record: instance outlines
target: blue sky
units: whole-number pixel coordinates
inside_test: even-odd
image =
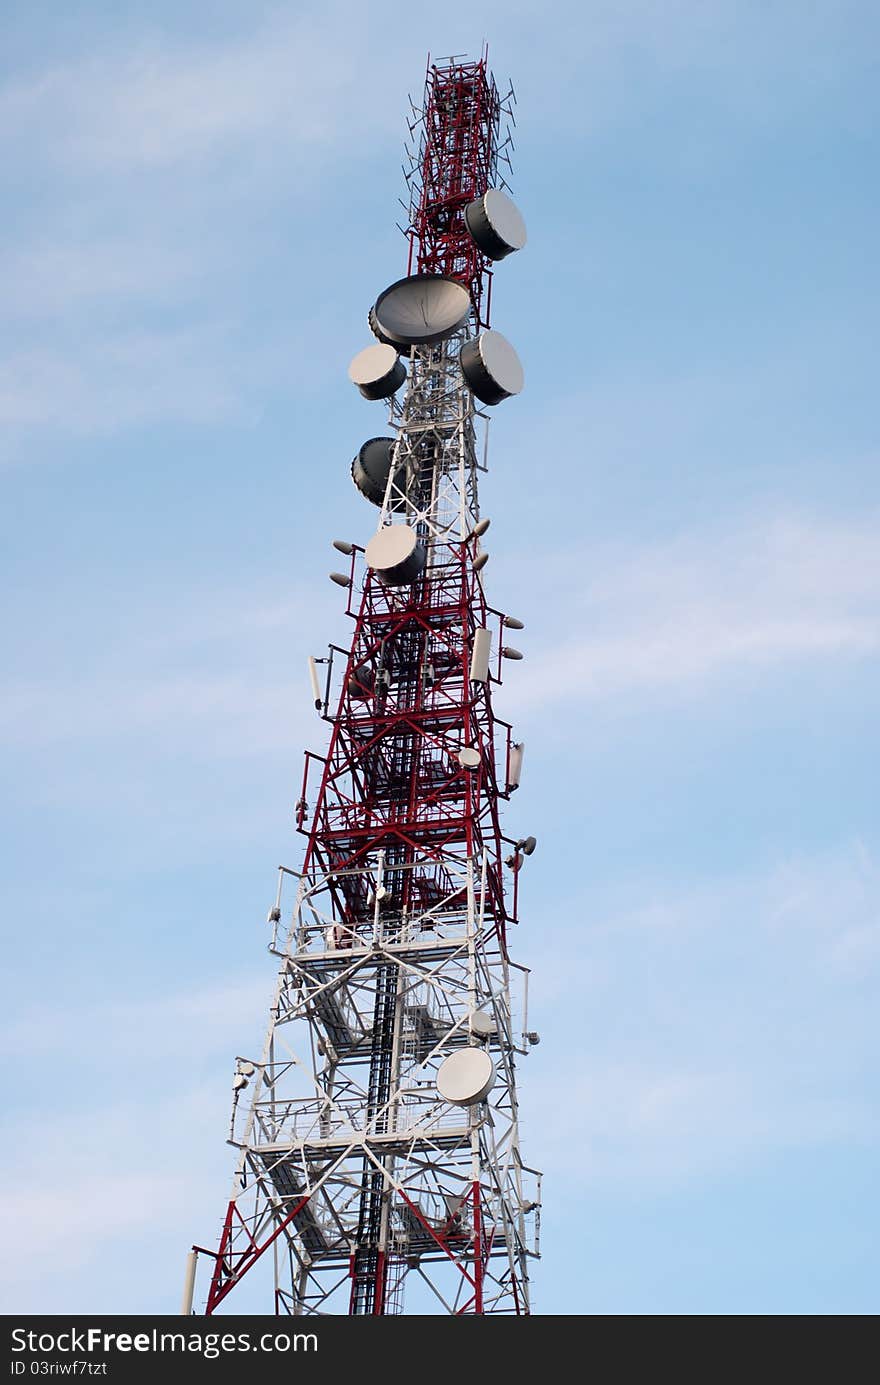
[[[334,536],[365,542],[376,518],[350,485],[349,458],[385,421],[345,379],[373,298],[406,267],[397,208],[407,92],[419,94],[427,53],[476,52],[485,37],[499,81],[512,76],[519,97],[514,189],[530,228],[529,246],[497,272],[493,319],[524,358],[526,392],[496,410],[483,506],[492,519],[488,592],[526,622],[524,653],[495,702],[527,742],[524,781],[506,823],[540,838],[525,874],[518,957],[533,967],[532,1022],[543,1038],[521,1070],[526,1154],[545,1170],[544,1259],[534,1276],[537,1312],[876,1312],[880,882],[876,709],[880,679],[880,447],[877,428],[878,10],[870,3],[699,3],[473,4],[455,25],[390,5],[152,4],[33,4],[5,17],[0,74],[0,154],[4,169],[0,407],[5,672],[0,708],[7,1102],[1,1190],[8,1254],[0,1298],[6,1311],[176,1311],[186,1248],[216,1240],[233,1166],[225,1141],[234,1055],[258,1048],[274,975],[264,922],[278,863],[300,863],[292,821],[304,746],[322,749],[324,729],[311,713],[304,657],[347,635],[338,592],[327,580]]]

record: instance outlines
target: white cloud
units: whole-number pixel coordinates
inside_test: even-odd
[[[8,311],[19,321],[0,372],[0,422],[21,435],[37,427],[65,435],[101,434],[159,419],[207,424],[248,417],[276,378],[289,378],[292,338],[315,340],[316,322],[298,320],[295,332],[242,335],[237,322],[227,331],[211,322],[211,302],[230,301],[243,264],[258,263],[265,252],[248,209],[271,207],[280,189],[300,192],[303,218],[321,201],[305,195],[306,179],[335,178],[365,150],[386,144],[390,169],[396,166],[403,140],[406,88],[420,88],[422,47],[438,41],[426,19],[416,31],[400,31],[392,5],[374,10],[339,2],[316,13],[248,12],[238,34],[189,36],[122,25],[96,53],[88,51],[0,88],[0,142],[45,188],[38,225],[28,225],[28,199],[22,199],[23,227],[2,258]],[[531,6],[484,4],[472,41],[503,20],[504,62],[520,65],[534,130],[549,118],[580,138],[579,122],[594,125],[629,109],[634,71],[668,73],[713,64],[733,100],[743,97],[740,65],[731,52],[731,33],[742,43],[740,9],[731,5],[655,7],[596,3],[585,16],[573,9],[562,22],[582,40],[560,45],[551,29],[536,36]],[[187,333],[173,326],[129,329],[101,320],[108,307],[143,314],[186,294]],[[78,326],[70,346],[45,332],[20,339],[20,324],[74,318]],[[573,101],[587,70],[591,75],[591,102]],[[297,387],[311,381],[307,354],[297,362]],[[799,18],[784,52],[815,24]],[[15,460],[37,454],[19,445]],[[817,49],[828,62],[833,42]],[[782,97],[773,84],[773,110]],[[304,231],[292,224],[292,241]]]
[[[7,1111],[0,1194],[0,1214],[14,1250],[0,1271],[7,1311],[135,1311],[149,1303],[173,1312],[186,1250],[195,1239],[212,1237],[221,1217],[234,1164],[234,1154],[225,1144],[235,1052],[247,1036],[259,1048],[272,985],[270,975],[213,982],[201,988],[151,997],[139,995],[95,1005],[74,1001],[12,1023],[2,1037],[7,1060],[42,1074],[41,1083],[24,1087]],[[126,1276],[104,1276],[102,1265],[109,1259],[130,1265]],[[131,1245],[139,1246],[138,1264],[131,1264]],[[210,1075],[201,1083],[193,1076],[202,1071]]]
[[[155,419],[197,422],[220,422],[252,415],[246,380],[237,377],[221,326],[210,328],[116,333],[58,350],[53,344],[13,351],[0,364],[0,425],[32,425],[62,429],[68,434],[106,434],[121,427],[136,426]]]
[[[273,321],[276,294],[266,265],[291,219],[290,198],[308,202],[309,179],[335,175],[342,140],[356,130],[358,142],[403,134],[403,115],[397,105],[363,100],[359,35],[369,21],[364,11],[343,6],[329,19],[276,13],[236,37],[162,40],[121,30],[113,46],[59,64],[30,78],[0,87],[0,142],[5,158],[44,190],[35,216],[30,198],[20,200],[20,217],[6,227],[0,254],[9,327],[0,343],[0,423],[11,440],[9,455],[16,463],[39,455],[19,442],[38,428],[59,437],[99,436],[159,420],[210,425],[254,419],[279,382],[308,391],[327,369],[318,359],[337,309],[323,295],[301,295],[292,321]],[[293,250],[315,232],[298,211],[289,232]],[[266,210],[282,198],[287,206],[274,231],[265,228]],[[291,261],[279,255],[277,275],[289,274]],[[349,43],[339,46],[337,23],[345,23]]]
[[[301,689],[288,680],[240,677],[223,673],[193,674],[181,673],[163,677],[105,676],[67,684],[43,682],[19,685],[0,696],[0,738],[15,746],[128,740],[134,743],[150,732],[149,753],[186,745],[193,754],[217,758],[299,747],[314,723],[306,711],[305,673]]]
[[[25,1284],[38,1269],[39,1262],[51,1261],[53,1274],[81,1269],[100,1254],[110,1241],[138,1236],[154,1221],[159,1208],[169,1217],[179,1217],[187,1206],[186,1189],[181,1178],[153,1177],[144,1169],[127,1176],[111,1171],[71,1177],[69,1173],[53,1186],[46,1186],[48,1170],[42,1170],[43,1176],[25,1184],[16,1179],[0,1193],[0,1216],[15,1253],[4,1260],[9,1278],[7,1292],[15,1293],[23,1280]],[[37,1311],[36,1300],[30,1311]]]
[[[430,17],[416,16],[415,29],[400,31],[396,6],[384,0],[369,11],[343,0],[312,11],[250,10],[239,33],[193,40],[169,32],[157,39],[155,29],[121,30],[113,47],[97,56],[85,53],[0,89],[0,134],[65,166],[106,171],[161,168],[223,154],[244,140],[252,145],[269,134],[277,158],[281,149],[309,161],[322,158],[333,141],[361,142],[380,132],[402,134],[403,97],[410,70],[416,95],[421,73],[410,66],[432,43],[443,52],[444,38]],[[804,89],[837,76],[856,46],[838,6],[813,8],[809,16],[783,5],[774,18],[775,42],[768,43],[768,16],[761,6],[746,14],[741,3],[655,5],[594,0],[585,11],[573,6],[561,13],[557,25],[535,29],[533,7],[519,0],[484,0],[478,13],[452,41],[478,48],[484,34],[499,28],[499,48],[533,101],[531,122],[553,117],[571,133],[631,109],[631,78],[712,72],[714,88],[742,111],[768,115],[801,92],[797,81],[778,82],[781,64],[787,77],[805,76]],[[587,72],[590,76],[590,102],[571,103]],[[374,95],[396,89],[401,93],[397,106]],[[766,80],[769,67],[778,77],[771,90]],[[744,64],[756,80],[742,82]]]
[[[681,536],[670,543],[630,550],[610,549],[557,563],[550,579],[574,595],[565,630],[554,643],[529,647],[528,661],[508,680],[504,703],[518,708],[567,701],[594,702],[628,690],[698,690],[712,682],[713,695],[723,695],[717,680],[749,673],[875,656],[880,648],[880,519],[869,517],[846,522],[784,517],[734,530]],[[580,630],[576,638],[569,635],[573,624]]]
[[[5,313],[20,319],[58,318],[71,310],[79,310],[83,304],[122,301],[142,307],[172,300],[204,270],[207,247],[200,262],[179,245],[163,244],[135,235],[87,235],[81,231],[56,241],[45,236],[36,244],[15,247],[0,256],[0,273],[8,286],[4,296]]]
[[[183,1256],[207,1216],[211,1226],[219,1218],[225,1186],[212,1187],[216,1206],[209,1212],[208,1200],[182,1153],[192,1154],[195,1130],[217,1124],[215,1145],[222,1150],[223,1131],[217,1096],[202,1088],[139,1101],[137,1095],[138,1070],[119,1066],[119,1081],[128,1098],[106,1107],[84,1098],[80,1115],[62,1116],[46,1105],[8,1123],[0,1211],[13,1252],[6,1256],[0,1274],[6,1311],[26,1312],[81,1311],[132,1312],[143,1306],[145,1291],[155,1304],[168,1299],[165,1277],[183,1265]],[[173,1255],[158,1286],[145,1281],[140,1267],[132,1265],[130,1274],[102,1277],[105,1260],[131,1265],[131,1245],[136,1244],[147,1255],[158,1243]],[[218,1159],[210,1147],[201,1154],[210,1175],[218,1174]]]
[[[674,1185],[695,1178],[721,1178],[776,1151],[880,1141],[880,1123],[864,1095],[834,1090],[826,1080],[818,1092],[791,1085],[789,1073],[769,1054],[763,1067],[748,1071],[710,1068],[704,1058],[692,1065],[632,1064],[583,1060],[587,1072],[546,1078],[526,1094],[529,1158],[545,1164],[548,1174],[573,1178],[579,1192],[590,1186],[634,1180],[640,1187]]]
[[[570,1204],[587,1188],[635,1187],[642,1193],[696,1179],[719,1180],[779,1151],[877,1144],[880,1128],[864,1075],[876,1070],[877,1038],[872,988],[880,960],[880,865],[862,842],[821,857],[784,860],[764,875],[706,882],[698,889],[675,891],[632,886],[598,905],[587,897],[570,910],[558,909],[532,976],[532,1024],[543,1031],[543,1042],[521,1066],[524,1149],[530,1163],[545,1168],[548,1211]],[[73,1095],[74,1111],[44,1096],[45,1083],[18,1094],[28,1108],[8,1111],[0,1214],[14,1235],[5,1294],[8,1311],[70,1311],[83,1295],[81,1311],[129,1311],[173,1298],[186,1247],[194,1240],[210,1244],[223,1210],[234,1157],[224,1143],[233,1055],[256,1055],[272,986],[268,966],[264,976],[218,978],[201,988],[99,1003],[71,1001],[39,1021],[31,1016],[6,1032],[7,1062],[53,1075]],[[99,1267],[109,1259],[130,1255],[135,1242],[149,1280],[134,1275],[112,1283]],[[577,946],[577,967],[562,961]],[[202,1068],[210,1076],[199,1085],[192,1074]]]
[[[88,170],[153,169],[213,156],[239,141],[259,138],[271,131],[274,145],[295,146],[305,158],[319,157],[319,148],[348,129],[357,114],[361,132],[387,120],[387,107],[361,100],[358,32],[370,21],[357,7],[337,6],[333,22],[280,16],[232,38],[196,43],[157,41],[145,35],[107,55],[80,57],[0,92],[0,126],[70,170],[72,164]],[[338,44],[338,22],[347,25],[348,43]]]
[[[268,971],[263,975],[222,980],[195,990],[159,994],[148,998],[112,999],[83,1007],[54,1007],[46,1013],[31,1013],[8,1024],[0,1034],[0,1043],[8,1059],[36,1061],[61,1049],[73,1032],[96,1073],[133,1059],[145,1060],[151,1064],[170,1063],[178,1067],[184,1055],[198,1056],[200,1063],[225,1050],[236,1024],[268,1010],[271,979]],[[249,1037],[252,1047],[261,1045],[262,1034],[255,1033]]]
[[[208,601],[156,589],[156,604],[119,622],[99,607],[79,622],[76,672],[64,677],[56,662],[52,677],[8,679],[0,694],[0,742],[17,748],[110,741],[142,745],[151,755],[160,750],[187,750],[215,758],[302,747],[318,726],[308,690],[305,656],[310,646],[318,653],[341,618],[329,582],[324,590],[300,584],[286,603],[272,602],[271,592],[216,591]],[[297,656],[293,665],[288,649],[279,652],[278,635],[295,629]],[[53,656],[39,645],[26,662],[37,663]]]
[[[725,1174],[777,1150],[878,1143],[880,1124],[865,1076],[876,1068],[878,1044],[874,1012],[880,968],[880,864],[864,843],[857,841],[823,856],[792,858],[753,878],[718,879],[688,890],[648,889],[641,883],[599,902],[588,897],[554,913],[553,955],[534,964],[530,1023],[547,1032],[523,1070],[529,1158],[584,1185],[634,1179],[642,1186]],[[578,967],[562,962],[576,944]],[[578,920],[574,936],[564,924],[567,916]]]
[[[739,532],[682,538],[668,545],[588,555],[588,574],[574,624],[581,635],[547,644],[548,621],[530,626],[519,641],[528,657],[506,680],[501,706],[505,715],[566,702],[594,706],[621,693],[737,696],[736,678],[873,658],[880,647],[880,523],[870,520],[842,523],[783,519]],[[297,627],[299,648],[322,648],[328,631],[338,626],[338,612],[324,591],[302,588],[290,604],[275,605],[257,595],[250,603],[223,593],[215,603],[179,604],[170,620],[164,594],[155,613],[148,611],[131,626],[137,633],[117,646],[101,641],[101,660],[88,676],[8,679],[0,698],[0,740],[19,745],[137,737],[150,730],[156,747],[188,741],[193,749],[223,756],[298,745],[313,732],[303,676],[273,655],[277,629]],[[256,640],[263,654],[241,671],[242,640]]]

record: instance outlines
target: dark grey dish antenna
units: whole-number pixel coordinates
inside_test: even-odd
[[[368,324],[372,333],[380,343],[393,346],[396,351],[403,349],[400,345],[396,345],[381,329],[376,318],[374,306],[370,308],[368,315]]]
[[[392,437],[376,437],[365,442],[354,459],[351,466],[352,478],[360,493],[374,505],[383,506],[389,477],[393,462],[393,455],[396,439]],[[395,487],[403,489],[405,477],[405,466],[401,465],[395,477]],[[391,508],[398,508],[395,503]]]
[[[498,332],[488,330],[464,344],[460,354],[461,369],[466,383],[476,398],[488,405],[494,405],[522,390],[524,383],[524,373],[517,354],[511,344]]]
[[[472,239],[481,251],[491,260],[498,261],[524,247],[527,238],[524,220],[512,200],[499,190],[490,188],[485,194],[467,205],[464,212],[465,224]]]
[[[390,398],[400,387],[406,378],[406,369],[393,346],[386,344],[374,344],[359,352],[351,361],[348,371],[349,377],[358,388],[362,396],[371,401]]]

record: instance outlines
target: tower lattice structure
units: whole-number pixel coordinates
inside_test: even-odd
[[[491,267],[464,225],[463,208],[502,180],[499,167],[511,96],[501,97],[484,58],[429,64],[422,107],[412,109],[417,144],[410,166],[409,273],[447,276],[469,289],[468,322],[439,342],[411,347],[405,395],[389,407],[396,438],[378,527],[404,523],[416,531],[426,559],[416,580],[392,586],[364,562],[364,549],[348,543],[347,614],[355,622],[350,647],[330,646],[325,689],[316,700],[331,730],[326,755],[307,752],[295,822],[307,841],[301,871],[281,868],[271,921],[279,969],[262,1055],[238,1062],[230,1139],[240,1153],[213,1265],[205,1310],[212,1315],[250,1272],[274,1283],[267,1309],[281,1314],[442,1312],[469,1314],[530,1312],[528,1263],[538,1252],[540,1174],[523,1164],[519,1139],[515,1060],[528,1051],[527,970],[509,955],[523,843],[504,836],[499,809],[517,785],[521,746],[491,706],[515,621],[487,603],[477,478],[486,465],[476,426],[485,418],[463,376],[459,358],[463,343],[488,326]],[[466,1048],[490,1056],[494,1082],[486,1095],[462,1105],[443,1097],[437,1085],[441,1065]]]

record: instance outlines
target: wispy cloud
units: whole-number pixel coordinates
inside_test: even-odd
[[[344,0],[314,12],[256,9],[243,16],[238,32],[214,36],[123,26],[115,39],[0,87],[0,141],[13,179],[23,179],[17,218],[5,227],[0,261],[13,323],[0,372],[0,421],[15,440],[36,430],[74,437],[182,419],[206,426],[248,416],[289,363],[295,340],[315,340],[316,318],[326,314],[325,294],[304,287],[294,329],[248,324],[247,305],[232,306],[229,330],[215,323],[216,302],[230,303],[249,265],[247,299],[266,253],[261,239],[269,208],[283,201],[292,244],[317,281],[334,270],[332,257],[315,251],[315,182],[354,184],[364,153],[384,149],[387,167],[396,168],[403,134],[404,95],[414,60],[438,40],[427,17],[403,33],[390,3],[368,13]],[[591,5],[588,42],[560,46],[552,30],[536,34],[530,6],[491,2],[483,7],[473,42],[497,21],[505,36],[505,59],[527,54],[523,75],[535,130],[557,121],[570,138],[628,108],[634,72],[700,71],[709,63],[728,99],[747,108],[761,98],[741,82],[741,61],[727,40],[742,26],[741,6],[679,4],[658,13],[652,5]],[[820,43],[833,18],[799,17],[785,47],[814,44],[827,64],[835,46]],[[126,313],[173,309],[175,294],[186,303],[186,330],[176,321],[127,324]],[[591,102],[574,99],[589,71]],[[18,444],[10,452],[17,462],[37,454]],[[400,102],[375,99],[372,93],[397,89]],[[259,301],[266,308],[278,297],[274,283]],[[77,327],[70,341],[59,326],[70,317]],[[35,203],[28,192],[36,177],[43,191]],[[761,60],[759,43],[748,62]],[[772,107],[782,98],[773,84]],[[763,34],[766,15],[754,19]],[[307,351],[297,367],[308,371]]]
[[[102,305],[123,303],[141,308],[179,302],[181,293],[204,273],[207,254],[199,261],[179,244],[161,243],[144,236],[115,234],[89,235],[85,229],[71,230],[64,238],[54,239],[44,233],[37,243],[12,247],[0,253],[0,272],[8,285],[4,298],[4,310],[8,317],[26,321],[53,319],[56,323],[87,305],[92,312]]]
[[[271,131],[274,145],[295,146],[305,159],[319,158],[320,146],[348,129],[356,112],[365,130],[388,118],[380,104],[360,101],[357,31],[369,22],[357,7],[335,6],[335,19],[349,27],[348,43],[340,47],[335,23],[307,16],[275,15],[240,34],[219,40],[165,42],[145,34],[117,52],[74,58],[0,92],[0,124],[70,172],[71,164],[90,170],[154,169],[219,155],[239,140],[253,140]]]
[[[548,644],[548,620],[527,630],[519,640],[529,657],[507,677],[500,705],[506,714],[568,702],[596,705],[621,693],[736,696],[736,679],[875,657],[880,649],[880,521],[840,523],[781,518],[739,531],[681,537],[669,545],[610,550],[580,561],[590,567],[587,583],[566,612],[566,630]],[[191,748],[225,756],[294,745],[312,729],[303,675],[274,654],[279,630],[296,628],[301,650],[320,649],[339,618],[331,595],[322,587],[301,589],[289,603],[273,604],[269,590],[249,602],[224,591],[215,602],[179,603],[171,619],[164,596],[155,611],[146,611],[121,643],[109,643],[100,632],[100,659],[87,676],[8,679],[0,697],[0,740],[19,745],[111,740],[151,733],[154,747],[188,741]],[[575,560],[551,570],[549,578],[575,593]],[[241,673],[242,640],[261,651]]]
[[[566,628],[551,645],[537,638],[525,665],[510,678],[504,701],[519,708],[573,700],[594,702],[622,691],[645,689],[696,690],[723,677],[875,656],[880,649],[880,518],[843,522],[783,516],[735,529],[680,536],[670,543],[625,551],[615,548],[550,566],[550,578],[572,594]],[[578,594],[578,581],[585,571],[586,579]]]
[[[878,1046],[872,999],[880,967],[880,867],[872,850],[858,841],[819,856],[784,859],[764,874],[709,881],[690,889],[631,887],[638,900],[582,898],[572,910],[555,910],[554,952],[561,957],[576,942],[580,961],[575,970],[542,959],[533,979],[532,1019],[548,1041],[529,1058],[524,1077],[531,1143],[543,1143],[542,1156],[552,1169],[585,1185],[634,1177],[647,1184],[724,1172],[773,1150],[880,1141],[880,1122],[863,1074],[876,1069]],[[583,1016],[580,1043],[559,1047],[554,1038],[569,1007],[578,1007]],[[563,923],[569,914],[578,920],[575,941]]]
[[[273,13],[219,39],[129,34],[127,43],[81,55],[0,89],[0,142],[12,182],[40,180],[42,199],[24,195],[0,239],[8,326],[0,335],[0,427],[9,440],[7,455],[17,463],[39,454],[20,443],[36,432],[51,439],[100,436],[157,422],[216,427],[257,418],[267,396],[296,377],[300,391],[314,385],[316,351],[331,328],[324,294],[300,294],[291,319],[274,320],[279,287],[267,262],[265,218],[268,207],[284,203],[271,244],[282,247],[281,225],[292,221],[291,240],[302,247],[317,232],[304,213],[313,179],[332,179],[352,127],[361,141],[401,135],[402,122],[393,105],[363,101],[356,36],[367,22],[363,13],[342,5],[335,17],[346,24],[350,42],[340,50],[336,26],[326,18]]]
[[[9,1024],[0,1040],[9,1060],[45,1074],[40,1093],[33,1085],[8,1111],[0,1212],[15,1249],[0,1274],[7,1310],[30,1311],[47,1295],[75,1312],[79,1291],[70,1274],[83,1272],[93,1280],[103,1257],[127,1257],[133,1241],[164,1264],[162,1288],[150,1290],[135,1267],[125,1283],[108,1281],[101,1290],[87,1289],[81,1310],[134,1311],[143,1292],[173,1312],[184,1253],[195,1237],[213,1237],[232,1172],[233,1156],[224,1143],[235,1054],[245,1035],[259,1045],[271,979],[233,977],[198,988],[152,997],[139,994],[106,1002],[73,1001]],[[80,1063],[85,1065],[88,1077],[80,1080]],[[70,1048],[75,1033],[79,1058]]]
[[[270,581],[263,592],[218,591],[208,600],[178,595],[172,611],[167,592],[157,592],[157,603],[120,624],[99,608],[92,614],[93,626],[81,623],[75,670],[65,677],[56,666],[51,678],[9,677],[0,693],[0,743],[19,748],[124,741],[150,755],[187,748],[191,754],[226,758],[300,746],[314,733],[315,715],[307,687],[306,652],[320,652],[339,617],[329,583],[319,588],[300,584],[287,602],[279,603]],[[298,658],[278,654],[279,634],[296,630]]]
[[[200,1064],[223,1052],[237,1023],[268,1010],[267,975],[229,978],[196,989],[147,997],[134,996],[52,1009],[48,1014],[32,1013],[7,1023],[0,1033],[0,1044],[10,1061],[37,1060],[64,1052],[67,1037],[74,1029],[91,1059],[93,1077],[132,1059],[148,1060],[152,1064],[179,1063],[184,1055],[198,1053]],[[262,1041],[259,1032],[248,1035],[251,1049]]]
[[[101,435],[155,420],[219,424],[232,418],[252,416],[251,396],[247,383],[235,370],[222,325],[217,327],[176,330],[115,332],[96,340],[71,344],[65,350],[40,346],[11,352],[0,364],[0,426],[38,425],[44,429],[60,428],[68,435]]]
[[[346,0],[319,7],[302,7],[295,16],[277,7],[253,6],[235,34],[156,37],[155,27],[127,32],[113,51],[81,55],[7,87],[0,97],[0,129],[20,131],[45,141],[54,157],[67,164],[72,157],[97,168],[151,167],[193,160],[271,130],[274,141],[294,132],[298,150],[316,149],[338,134],[361,137],[386,125],[388,108],[371,94],[399,76],[402,55],[414,56],[445,40],[432,17],[417,15],[408,33],[393,25],[398,12],[390,0],[381,0],[368,12]],[[847,19],[844,5],[778,6],[769,17],[765,7],[722,0],[699,4],[685,0],[661,8],[641,0],[624,4],[593,0],[586,13],[571,5],[558,15],[563,32],[584,21],[583,42],[560,43],[554,26],[535,29],[533,8],[522,0],[484,0],[477,15],[453,41],[477,47],[487,31],[521,59],[523,83],[543,89],[545,99],[532,114],[537,121],[549,113],[573,130],[600,121],[610,108],[616,116],[632,96],[620,79],[635,72],[646,79],[691,71],[710,72],[717,93],[742,112],[767,115],[802,92],[796,83],[743,82],[743,67],[759,76],[771,64],[778,75],[781,62],[813,83],[832,80],[858,55],[858,25]],[[565,97],[589,72],[591,101],[563,108]]]
[[[556,966],[548,954],[534,973],[531,1023],[543,1031],[543,1041],[520,1070],[528,1158],[546,1169],[548,1206],[557,1209],[586,1190],[635,1182],[641,1193],[695,1179],[717,1179],[772,1152],[878,1143],[880,1127],[864,1074],[876,1070],[877,1038],[869,981],[880,969],[880,865],[864,843],[854,842],[822,856],[785,859],[760,876],[709,880],[697,888],[678,891],[634,885],[600,901],[578,900],[573,938],[566,936],[564,908],[546,937],[558,958],[576,942],[579,966]],[[17,1234],[5,1292],[8,1309],[27,1311],[39,1287],[71,1311],[70,1273],[112,1256],[135,1238],[146,1252],[156,1246],[174,1274],[191,1239],[212,1239],[222,1211],[233,1156],[223,1143],[233,1055],[259,1044],[270,982],[254,974],[152,998],[135,991],[127,1001],[64,1003],[41,1020],[31,1016],[6,1028],[7,1062],[65,1068],[86,1064],[90,1081],[79,1089],[70,1078],[71,1108],[53,1100],[49,1140],[44,1096],[29,1096],[9,1114],[1,1212]],[[131,1310],[141,1287],[136,1278],[88,1292],[93,1311]],[[210,1074],[194,1083],[191,1068]]]
[[[695,1178],[720,1178],[778,1151],[822,1148],[837,1144],[876,1144],[880,1139],[880,1124],[871,1105],[858,1093],[823,1077],[812,1090],[785,1065],[771,1058],[763,1070],[710,1066],[704,1059],[699,1062],[626,1064],[602,1059],[592,1063],[588,1054],[581,1054],[578,1073],[545,1074],[534,1092],[529,1085],[523,1100],[529,1115],[529,1156],[545,1163],[547,1173],[571,1180],[575,1197],[590,1187],[637,1180],[641,1187],[676,1186]],[[703,1036],[694,1031],[693,1042],[703,1042]]]
[[[133,1240],[142,1247],[162,1245],[161,1259],[176,1269],[199,1226],[184,1223],[185,1218],[203,1218],[211,1229],[220,1211],[209,1213],[205,1193],[182,1158],[181,1134],[218,1115],[216,1098],[204,1086],[145,1101],[137,1096],[137,1071],[119,1069],[120,1086],[129,1096],[107,1106],[89,1100],[81,1113],[63,1118],[49,1106],[11,1120],[0,1203],[0,1212],[15,1252],[6,1257],[0,1274],[6,1311],[38,1311],[40,1303],[55,1301],[67,1311],[135,1311],[139,1295],[149,1291],[135,1266],[127,1285],[117,1276],[105,1282],[100,1292],[84,1289],[105,1256],[127,1261]],[[173,1310],[172,1294],[163,1286],[154,1296]],[[206,1169],[219,1174],[218,1159],[205,1149]],[[225,1190],[222,1185],[212,1188],[217,1208]]]

